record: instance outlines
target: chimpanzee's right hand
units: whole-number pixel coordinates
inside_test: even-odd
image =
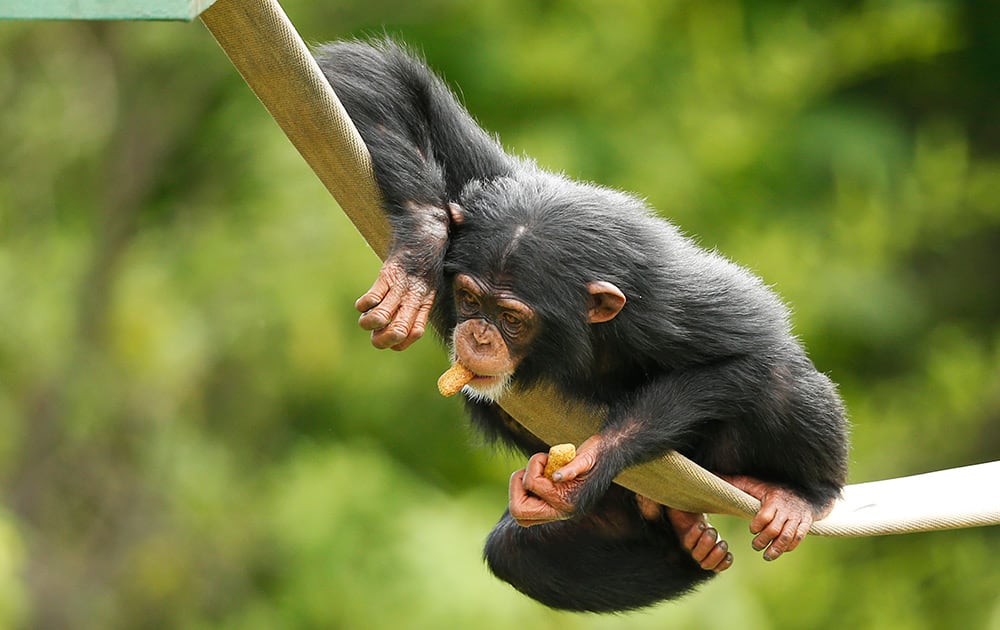
[[[359,324],[363,329],[371,331],[371,344],[380,349],[391,348],[398,351],[406,349],[424,334],[435,295],[435,288],[426,280],[408,273],[398,258],[390,257],[382,266],[375,282],[369,290],[357,300],[355,306],[362,314],[359,319]]]
[[[548,453],[537,453],[530,458],[526,467],[511,476],[509,488],[509,513],[523,527],[572,518],[578,511],[577,499],[582,488],[595,481],[588,474],[597,466],[603,439],[597,434],[580,445],[573,460],[556,471],[552,480],[544,476],[544,468],[548,460]],[[608,488],[604,484],[599,496]],[[588,509],[593,504],[587,503]]]
[[[566,486],[561,487],[543,475],[543,471],[548,455],[544,453],[536,453],[528,462],[526,468],[513,472],[509,482],[509,513],[520,526],[525,527],[572,518],[575,508],[569,498]]]

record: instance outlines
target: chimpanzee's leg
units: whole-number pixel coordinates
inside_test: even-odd
[[[595,510],[581,517],[527,527],[521,526],[506,512],[488,538],[484,554],[491,571],[523,593],[552,608],[598,612],[618,611],[639,608],[686,593],[697,584],[712,577],[716,572],[702,569],[679,539],[672,521],[664,518],[647,519],[641,512],[634,494],[614,485]],[[698,531],[697,524],[692,522],[686,531]]]

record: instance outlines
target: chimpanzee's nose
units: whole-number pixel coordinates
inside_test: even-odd
[[[493,335],[490,334],[489,325],[487,322],[481,322],[477,328],[473,330],[473,336],[477,344],[482,345],[491,345]]]

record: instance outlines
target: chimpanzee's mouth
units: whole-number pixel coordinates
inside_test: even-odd
[[[513,374],[509,373],[494,375],[482,375],[476,374],[468,384],[463,388],[463,392],[470,398],[477,401],[492,402],[496,402],[509,387]]]
[[[505,379],[507,375],[482,375],[476,374],[467,385],[474,386],[488,386],[497,382]]]

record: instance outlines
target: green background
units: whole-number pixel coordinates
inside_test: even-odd
[[[238,76],[205,29],[197,23],[13,22],[0,24],[0,627],[63,628],[888,628],[1000,628],[1000,527],[863,539],[813,539],[772,565],[753,554],[745,521],[715,519],[738,556],[732,570],[687,599],[626,617],[595,617],[549,612],[490,577],[480,561],[481,543],[506,502],[506,479],[520,459],[485,452],[465,425],[459,401],[441,399],[433,384],[447,363],[440,344],[428,338],[402,354],[371,349],[351,305],[373,280],[379,263]],[[840,383],[853,420],[852,482],[864,481],[1000,459],[1000,6],[993,2],[756,2],[451,0],[345,3],[287,0],[284,6],[308,43],[387,31],[414,45],[454,84],[475,116],[511,149],[571,175],[636,192],[694,236],[761,274],[792,306],[796,328],[818,366]]]

